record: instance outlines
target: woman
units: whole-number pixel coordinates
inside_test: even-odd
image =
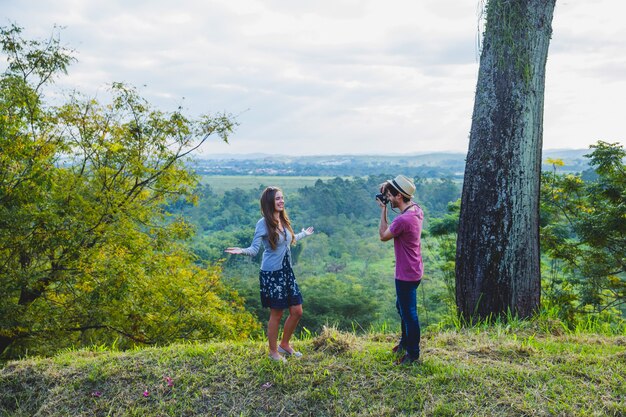
[[[263,192],[260,198],[260,204],[263,217],[257,222],[255,232],[251,246],[244,249],[237,247],[229,247],[224,251],[228,253],[255,256],[258,252],[262,242],[264,250],[259,278],[261,300],[263,307],[270,307],[270,316],[268,324],[269,356],[272,360],[286,362],[284,356],[302,357],[301,353],[294,350],[289,343],[291,337],[302,315],[302,297],[292,269],[290,245],[314,232],[313,227],[304,228],[299,234],[294,234],[289,218],[285,210],[283,193],[278,187],[267,187]],[[283,336],[278,347],[277,342],[280,323],[284,309],[289,309],[289,316],[284,323]]]

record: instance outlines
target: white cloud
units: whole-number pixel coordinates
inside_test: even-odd
[[[101,96],[107,82],[122,81],[138,86],[149,101],[166,110],[184,105],[192,115],[224,111],[239,115],[240,127],[228,145],[211,141],[204,149],[205,153],[244,152],[270,152],[294,154],[343,153],[383,153],[400,150],[408,152],[447,150],[466,151],[478,68],[477,49],[480,1],[460,2],[453,0],[426,1],[322,0],[314,2],[296,2],[289,0],[185,0],[174,3],[161,0],[139,1],[23,0],[19,2],[0,2],[2,15],[26,28],[25,36],[47,37],[55,23],[66,27],[61,36],[65,43],[76,49],[79,62],[70,67],[70,75],[61,85]],[[626,29],[616,17],[620,0],[599,0],[595,2],[557,2],[553,24],[554,32],[547,67],[544,138],[544,147],[586,147],[597,139],[624,140],[619,104],[626,90]]]

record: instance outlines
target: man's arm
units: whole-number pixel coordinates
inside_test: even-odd
[[[381,241],[388,241],[394,237],[389,228],[387,218],[387,206],[383,205],[381,208],[381,216],[379,224],[379,235]]]

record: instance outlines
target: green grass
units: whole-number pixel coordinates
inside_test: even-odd
[[[431,416],[620,416],[626,414],[626,336],[536,334],[528,329],[514,334],[509,327],[487,330],[477,328],[459,331],[428,332],[422,339],[423,362],[417,366],[393,366],[395,356],[390,351],[395,339],[388,335],[372,334],[361,337],[330,330],[317,337],[294,342],[305,355],[302,359],[290,359],[286,365],[267,360],[265,343],[258,341],[231,343],[189,344],[122,352],[83,351],[62,353],[51,358],[32,358],[8,363],[0,372],[0,416],[267,416],[393,416],[400,415]],[[168,386],[166,377],[172,378],[173,386]]]
[[[236,188],[240,188],[246,190],[259,188],[261,186],[276,186],[280,188],[287,194],[294,192],[306,186],[313,186],[318,179],[326,181],[336,177],[299,176],[256,176],[252,175],[248,176],[208,175],[204,175],[200,177],[201,184],[209,184],[217,194],[222,194],[226,191]]]

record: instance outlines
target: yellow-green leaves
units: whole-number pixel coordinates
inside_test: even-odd
[[[564,166],[564,163],[562,159],[556,158],[555,159],[551,158],[547,158],[546,162],[549,164],[553,165],[553,167],[560,167]]]
[[[551,274],[546,277],[544,303],[558,305],[566,322],[571,322],[579,312],[609,315],[613,314],[616,319],[622,315],[612,307],[626,304],[626,288],[624,255],[626,251],[626,172],[624,161],[626,153],[620,144],[600,141],[590,147],[593,151],[588,155],[592,169],[578,174],[569,173],[559,174],[555,167],[563,165],[557,160],[548,160],[555,168],[554,172],[542,174],[542,225],[541,229],[542,249],[552,263]]]
[[[255,320],[241,308],[243,302],[220,283],[220,268],[197,266],[190,251],[180,244],[194,232],[181,218],[171,218],[166,208],[180,199],[189,199],[197,178],[185,167],[184,160],[214,132],[225,141],[236,123],[227,116],[204,116],[197,120],[184,116],[180,111],[166,112],[155,109],[132,87],[114,82],[105,103],[75,93],[62,106],[52,106],[44,101],[42,91],[54,77],[64,72],[72,59],[55,38],[46,44],[20,39],[21,28],[0,29],[0,44],[9,60],[9,67],[0,79],[0,294],[0,354],[49,353],[60,347],[85,344],[108,344],[120,339],[119,346],[129,346],[136,343],[166,343],[177,340],[245,337],[258,328]]]

